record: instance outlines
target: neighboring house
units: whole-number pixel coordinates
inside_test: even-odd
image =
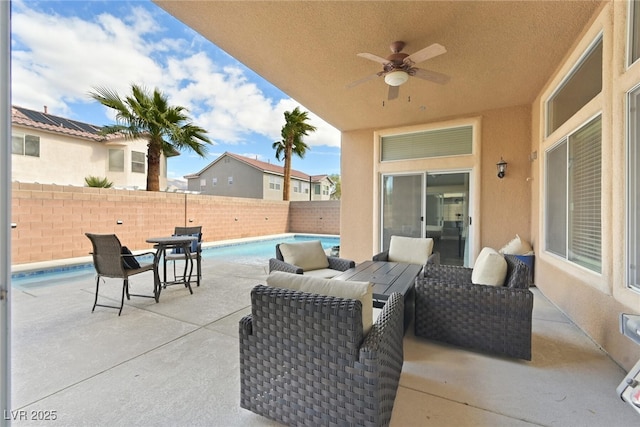
[[[65,185],[85,186],[85,177],[89,176],[106,177],[117,188],[146,189],[147,151],[147,141],[142,139],[130,140],[115,136],[104,136],[100,134],[101,127],[48,114],[46,107],[43,112],[12,106],[12,181]],[[166,157],[161,160],[160,188],[166,188],[167,181]]]
[[[234,197],[241,197],[274,200],[282,200],[283,194],[284,167],[231,153],[226,152],[200,171],[194,174],[185,176],[188,182],[188,191],[198,191],[203,194]],[[290,201],[329,200],[333,183],[327,175],[311,176],[299,171],[291,169]]]

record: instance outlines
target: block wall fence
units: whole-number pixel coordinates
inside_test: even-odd
[[[291,202],[178,193],[135,191],[13,182],[11,223],[16,225],[12,230],[12,264],[19,264],[87,256],[91,250],[91,244],[84,234],[88,232],[101,234],[116,233],[123,244],[133,250],[152,249],[145,240],[149,237],[172,235],[175,226],[202,225],[204,242],[287,233],[297,233],[340,234],[340,201]]]

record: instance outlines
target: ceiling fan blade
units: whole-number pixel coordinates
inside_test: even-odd
[[[450,80],[449,76],[441,73],[429,70],[417,68],[413,68],[412,71],[414,71],[413,76],[439,84],[446,84]]]
[[[377,73],[370,75],[350,83],[345,87],[347,88],[352,88],[356,86],[366,82],[380,75],[380,73]]]
[[[446,53],[446,49],[441,44],[435,43],[431,45],[410,55],[404,59],[404,63],[406,64],[410,62],[416,64],[432,58],[442,54]]]
[[[390,62],[388,59],[369,53],[358,53],[357,56],[377,62],[382,64],[386,64]]]
[[[388,100],[392,100],[397,98],[399,94],[399,86],[389,86],[388,99]]]

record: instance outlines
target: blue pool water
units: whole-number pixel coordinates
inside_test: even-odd
[[[313,236],[307,235],[296,235],[287,237],[272,238],[243,242],[225,244],[218,246],[204,247],[202,253],[203,259],[211,259],[236,263],[267,266],[269,258],[275,257],[275,244],[285,242],[300,242],[314,240],[320,240],[323,248],[329,249],[340,244],[340,237]],[[90,278],[95,274],[93,263],[89,263],[65,266],[60,266],[53,268],[34,271],[25,271],[12,274],[12,286],[25,289],[34,287],[49,286],[63,283],[71,279]]]

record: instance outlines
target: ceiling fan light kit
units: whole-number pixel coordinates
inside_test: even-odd
[[[447,75],[433,71],[418,68],[414,65],[440,55],[446,53],[446,49],[442,45],[435,43],[412,54],[411,55],[401,52],[405,45],[403,41],[397,41],[392,43],[390,47],[392,54],[385,58],[369,53],[358,53],[357,56],[382,64],[383,70],[351,83],[347,87],[351,88],[376,77],[384,76],[385,83],[389,86],[388,101],[398,97],[398,87],[408,81],[410,76],[416,77],[425,80],[431,81],[438,84],[444,84],[450,79]]]
[[[393,86],[399,86],[403,84],[408,80],[409,76],[406,72],[401,70],[396,70],[398,71],[393,71],[385,75],[384,79],[386,84]]]

